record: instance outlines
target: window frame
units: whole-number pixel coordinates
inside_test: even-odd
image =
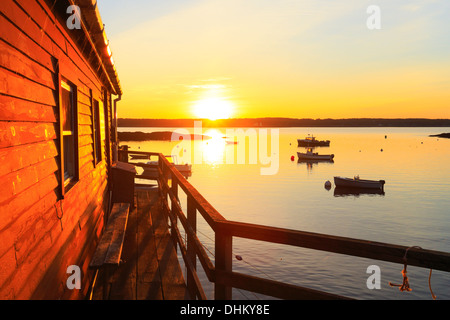
[[[65,194],[79,181],[78,138],[78,107],[77,86],[59,74],[58,84],[59,92],[59,131],[60,153],[60,188],[61,198],[64,198]],[[63,90],[70,92],[70,100],[71,104],[70,108],[71,118],[71,130],[64,130],[64,111],[65,109],[63,105]],[[64,141],[66,137],[72,136],[71,148],[72,170],[74,172],[67,176],[66,163],[68,156],[66,152],[67,143]]]
[[[94,98],[91,93],[92,116],[93,121],[92,126],[92,130],[93,134],[92,136],[93,144],[94,168],[103,160],[102,151],[101,125],[100,105],[100,101]]]

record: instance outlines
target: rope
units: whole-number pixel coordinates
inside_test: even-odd
[[[431,286],[431,281],[432,269],[430,269],[429,277],[428,282],[431,295],[434,301],[435,299],[436,301],[436,297],[433,292]]]
[[[399,291],[403,292],[404,291],[413,291],[410,287],[409,282],[407,275],[407,254],[409,250],[409,249],[413,248],[418,249],[422,249],[421,247],[417,246],[413,246],[406,249],[405,254],[403,258],[404,263],[404,267],[401,273],[402,273],[403,279],[402,284],[393,284],[392,282],[388,282],[391,287],[399,287]],[[431,286],[431,279],[432,269],[430,269],[430,271],[428,281],[430,292],[433,299],[433,300],[437,299],[433,292]]]
[[[392,282],[388,282],[391,287],[399,287],[399,291],[403,292],[404,291],[412,291],[411,287],[410,289],[409,281],[407,275],[407,254],[409,250],[409,249],[414,248],[418,249],[422,249],[422,248],[417,246],[413,246],[406,249],[405,254],[403,258],[404,263],[404,267],[401,273],[402,273],[403,279],[402,284],[393,284]]]

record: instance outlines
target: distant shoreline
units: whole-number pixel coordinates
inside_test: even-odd
[[[169,131],[157,132],[152,132],[148,133],[139,131],[137,132],[118,132],[118,137],[120,141],[174,141],[183,140],[185,137],[185,135],[174,132]],[[206,135],[190,134],[189,137],[192,140],[207,140],[212,138]]]
[[[181,128],[194,127],[194,121],[202,121],[202,127],[224,127],[233,128],[256,127],[349,127],[450,127],[450,119],[428,119],[416,118],[394,119],[372,118],[338,119],[305,119],[283,118],[246,118],[222,119],[213,121],[208,119],[140,119],[118,118],[118,127],[172,127]]]

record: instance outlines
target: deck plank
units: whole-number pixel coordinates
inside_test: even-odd
[[[154,300],[163,300],[161,279],[156,252],[156,246],[152,222],[151,215],[151,210],[155,210],[154,205],[157,201],[158,196],[158,192],[149,192],[145,190],[137,190],[138,223],[137,242],[138,257],[137,266],[137,300],[143,300],[147,299]]]
[[[125,238],[122,251],[122,261],[119,267],[114,271],[109,298],[113,300],[180,300],[189,298],[183,275],[169,231],[166,219],[161,209],[158,189],[144,189],[136,188],[135,192],[136,198],[136,207],[130,210]],[[99,274],[92,299],[100,299],[103,285],[102,274]]]
[[[162,284],[162,288],[165,300],[187,300],[189,297],[186,287],[184,278],[177,256],[174,244],[170,235],[167,220],[161,209],[160,201],[157,206],[158,210],[152,210],[152,219],[154,227],[153,226],[157,248],[157,254],[158,258]]]

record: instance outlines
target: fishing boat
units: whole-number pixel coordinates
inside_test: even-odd
[[[334,154],[326,155],[320,155],[317,153],[313,152],[311,148],[309,148],[306,153],[297,152],[297,153],[299,160],[316,160],[329,161],[333,159],[334,158]]]
[[[358,188],[379,189],[383,189],[384,187],[385,181],[383,180],[370,180],[360,179],[358,175],[353,178],[338,177],[334,177],[335,186],[337,187],[352,188]]]
[[[297,139],[298,143],[298,147],[309,147],[324,146],[328,146],[330,145],[330,141],[328,140],[318,140],[313,136],[307,136],[309,137],[305,137],[305,139]]]

